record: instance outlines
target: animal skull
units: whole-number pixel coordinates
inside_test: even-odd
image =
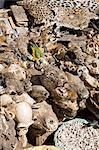
[[[49,93],[44,87],[44,86],[39,85],[35,85],[33,86],[32,87],[31,96],[35,99],[36,97],[36,102],[40,102],[45,100],[49,97]]]
[[[21,140],[23,144],[23,146],[24,148],[27,144],[27,139],[26,134],[28,131],[28,127],[33,123],[32,118],[32,108],[31,107],[27,102],[23,101],[24,102],[20,102],[16,104],[16,119],[18,123],[17,130],[18,130],[19,140]]]
[[[85,61],[85,64],[89,70],[90,73],[98,75],[99,73],[99,60],[91,56],[88,56]]]
[[[88,69],[84,66],[79,66],[78,70],[77,71],[78,75],[83,77],[86,82],[91,86],[95,88],[99,87],[99,83],[95,78],[90,75]]]

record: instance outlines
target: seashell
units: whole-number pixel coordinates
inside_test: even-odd
[[[20,102],[16,104],[16,119],[19,124],[18,123],[18,128],[21,127],[28,127],[33,123],[32,120],[32,109],[30,105],[26,102]]]

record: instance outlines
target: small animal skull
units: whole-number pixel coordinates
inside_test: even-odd
[[[58,126],[58,120],[55,114],[52,109],[51,105],[47,104],[46,100],[45,102],[44,100],[43,102],[35,104],[33,110],[33,117],[34,123],[32,124],[39,128],[40,130],[41,126],[43,130],[44,128],[45,132],[47,131],[51,131],[52,132],[56,130]]]
[[[39,85],[36,85],[32,86],[31,96],[37,101],[35,102],[40,102],[45,100],[49,97],[49,93],[45,88],[44,86]]]
[[[99,87],[99,83],[98,80],[97,80],[89,74],[89,73],[88,69],[84,66],[79,66],[78,70],[77,71],[79,76],[82,76],[87,83],[91,86],[96,88]]]
[[[17,130],[18,130],[19,140],[21,140],[23,144],[23,146],[24,148],[27,144],[27,139],[26,134],[28,131],[28,127],[33,123],[32,118],[32,109],[30,105],[26,102],[24,101],[25,102],[20,102],[16,104],[16,119],[18,123]]]
[[[90,73],[98,75],[99,73],[99,60],[91,56],[88,56],[85,61],[85,64],[89,70]]]

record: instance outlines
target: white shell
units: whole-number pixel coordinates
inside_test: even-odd
[[[22,125],[24,126],[22,127],[28,127],[31,123],[32,125],[32,109],[30,105],[26,102],[20,102],[16,104],[16,116],[17,122],[21,124]]]
[[[11,64],[9,68],[8,67],[8,72],[10,72],[14,74],[14,76],[20,80],[26,79],[26,74],[23,68],[21,67],[17,64]]]
[[[14,102],[11,97],[11,96],[7,94],[4,94],[0,96],[0,105],[3,106],[7,105],[9,103]]]

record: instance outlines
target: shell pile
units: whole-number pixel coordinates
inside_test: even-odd
[[[24,1],[12,2],[10,6],[7,1],[4,9],[0,9],[0,117],[0,133],[1,137],[0,142],[0,149],[7,150],[18,150],[29,149],[34,150],[39,149],[57,149],[56,141],[59,140],[62,142],[59,136],[60,126],[65,120],[67,124],[69,120],[77,117],[86,119],[91,123],[99,121],[99,1],[97,0],[22,0]],[[94,126],[98,128],[99,124],[91,126],[90,129],[86,126],[83,130],[79,128],[79,132],[82,132],[86,130],[86,136],[90,134],[94,137],[97,130]],[[69,150],[72,150],[72,145],[67,143],[60,148],[61,143],[58,145],[61,150],[67,150],[70,145]],[[67,138],[63,129],[61,133],[65,137],[68,142],[69,135],[73,133],[71,128],[66,132],[70,132]],[[85,149],[83,144],[83,148],[79,143],[79,150]],[[48,147],[45,145],[56,145],[56,147]],[[75,132],[78,128],[75,124],[72,128],[75,128]],[[96,141],[96,149],[91,149],[97,150],[99,145]],[[81,136],[81,143],[85,142]],[[53,138],[55,133],[55,139],[55,144]],[[76,140],[75,136],[72,141]],[[71,126],[74,123],[71,121]],[[94,131],[93,136],[91,131]],[[77,141],[75,141],[75,147]],[[87,147],[86,150],[90,150]]]

